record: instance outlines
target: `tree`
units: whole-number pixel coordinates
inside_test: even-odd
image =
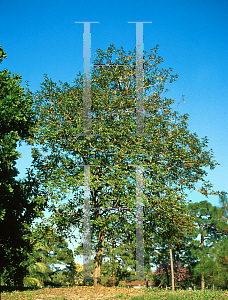
[[[177,287],[185,288],[189,286],[189,277],[188,269],[180,264],[175,265],[174,270],[174,276],[171,275],[171,266],[170,262],[168,262],[160,265],[159,265],[154,273],[154,281],[156,286],[164,288],[170,285],[170,282],[174,280],[174,286],[179,286]]]
[[[226,289],[228,284],[228,275],[227,277],[228,269],[228,256],[227,249],[228,241],[227,237],[224,237],[210,248],[203,252],[204,256],[200,257],[203,261],[203,266],[200,264],[196,265],[195,269],[195,273],[198,274],[204,274],[205,283],[206,285],[211,287],[216,288]]]
[[[214,224],[214,227],[216,227],[212,246],[209,250],[206,257],[205,263],[205,267],[208,285],[209,284],[214,287],[215,286],[223,289],[227,288],[228,284],[228,253],[227,249],[228,241],[228,207],[227,192],[222,191],[219,196],[219,207],[215,206],[211,206],[211,213],[212,217],[210,221]]]
[[[221,238],[222,231],[221,230],[221,209],[215,207],[214,208],[212,204],[205,200],[198,203],[189,203],[188,208],[189,212],[194,216],[194,222],[197,229],[196,234],[196,238],[200,233],[200,238],[199,247],[194,247],[192,253],[195,256],[199,258],[198,264],[195,269],[196,273],[201,272],[201,289],[203,290],[205,287],[205,279],[206,261],[209,253],[209,249],[213,247],[215,242],[217,243]],[[220,228],[218,227],[220,223]]]
[[[25,287],[40,288],[42,288],[45,280],[47,282],[50,281],[51,281],[51,278],[49,276],[52,272],[45,263],[39,262],[34,261],[34,258],[30,257],[28,261],[27,270],[29,274],[23,279],[23,283]]]
[[[73,254],[72,250],[68,248],[68,244],[62,236],[60,236],[56,233],[56,229],[51,226],[47,222],[42,222],[42,224],[38,224],[34,227],[32,231],[33,233],[30,241],[33,245],[33,253],[30,254],[28,260],[23,263],[26,265],[29,272],[28,276],[23,281],[28,285],[29,283],[32,287],[35,282],[35,286],[41,287],[45,285],[64,286],[62,285],[72,286],[76,284],[80,284],[83,280],[78,280],[74,277],[80,276],[81,269],[79,265],[75,263]],[[39,283],[36,283],[38,279]],[[62,268],[59,266],[62,265]]]
[[[29,243],[26,239],[29,234],[29,227],[34,218],[39,217],[45,204],[45,200],[42,193],[39,189],[36,179],[31,171],[27,173],[27,177],[21,181],[14,178],[19,174],[15,166],[16,160],[22,155],[16,150],[17,142],[21,143],[23,141],[28,143],[32,135],[30,131],[35,123],[34,113],[32,111],[32,99],[21,86],[21,76],[17,74],[12,76],[8,70],[4,69],[0,74],[0,234],[0,255],[1,259],[0,268],[0,274],[3,274],[5,283],[15,285],[22,284],[23,274],[27,271],[20,266],[20,262],[27,258],[27,251],[31,250]],[[7,56],[0,45],[0,62]]]
[[[222,191],[219,196],[219,201],[220,207],[214,207],[212,208],[214,216],[216,216],[215,220],[218,230],[217,234],[223,236],[227,236],[228,234],[228,205],[227,192],[223,191]]]
[[[105,245],[105,247],[104,258],[108,258],[108,261],[104,262],[102,265],[101,270],[101,274],[107,277],[108,276],[109,278],[116,279],[116,285],[118,285],[119,281],[121,281],[128,277],[132,276],[134,274],[135,268],[135,245],[133,244],[128,243],[128,245],[122,243],[122,238],[117,235],[116,237],[115,233],[117,232],[115,232],[112,237],[111,241]],[[134,271],[129,271],[129,268]]]
[[[145,233],[144,238],[147,245],[152,243],[151,238],[161,223],[157,222],[158,212],[163,218],[171,220],[178,210],[185,197],[184,190],[189,189],[195,189],[206,195],[213,193],[211,184],[203,178],[208,174],[203,168],[209,166],[213,170],[217,164],[213,159],[212,150],[206,150],[208,142],[207,136],[200,140],[196,134],[191,134],[187,128],[188,115],[179,116],[177,111],[172,112],[171,105],[176,101],[163,97],[163,93],[167,91],[164,86],[176,80],[178,76],[172,74],[172,69],[166,70],[159,67],[163,60],[157,53],[157,45],[151,52],[143,61],[144,75],[144,103],[145,115],[144,136],[135,134],[136,125],[135,123],[136,49],[127,55],[123,48],[117,50],[112,44],[105,52],[99,49],[94,64],[99,65],[111,64],[111,67],[94,67],[91,76],[91,99],[92,135],[83,136],[83,77],[80,72],[72,87],[67,83],[59,83],[59,86],[46,76],[44,81],[41,85],[41,90],[34,93],[35,111],[37,118],[37,125],[34,131],[36,146],[33,150],[33,166],[41,183],[50,193],[52,201],[50,207],[53,213],[52,217],[62,232],[66,231],[70,224],[79,228],[82,234],[83,228],[83,193],[84,171],[82,165],[90,165],[91,218],[91,237],[93,246],[97,245],[94,268],[94,285],[97,285],[101,272],[102,261],[105,249],[104,244],[111,240],[114,231],[118,229],[123,243],[135,240],[135,226],[136,170],[135,165],[144,165],[144,205],[148,212],[145,216]],[[69,190],[73,193],[74,199],[66,200],[66,195]],[[195,187],[198,180],[202,180],[203,184],[201,188]],[[112,55],[118,55],[116,61],[112,64]],[[109,210],[109,208],[122,208],[113,211]],[[131,65],[127,68],[120,65]],[[120,224],[114,228],[112,224]]]
[[[189,246],[189,238],[192,234],[194,230],[193,217],[188,213],[186,205],[179,203],[180,205],[168,208],[165,214],[161,207],[157,210],[156,231],[148,226],[147,233],[150,234],[154,244],[154,251],[156,248],[156,256],[153,260],[156,264],[156,265],[160,266],[169,261],[171,276],[172,290],[176,289],[175,288],[175,282],[174,278],[175,268],[179,265],[185,261],[181,261],[181,251],[186,251]],[[150,217],[147,218],[147,221],[153,220],[155,216],[154,213],[151,213]],[[175,194],[167,196],[167,198],[171,197],[173,199]],[[178,202],[176,199],[176,204]]]

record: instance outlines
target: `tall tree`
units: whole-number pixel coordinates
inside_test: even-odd
[[[202,274],[203,271],[204,276],[205,284],[210,287],[214,289],[215,288],[226,289],[228,282],[228,253],[227,249],[228,243],[228,238],[223,236],[218,242],[214,242],[212,247],[205,249],[200,257],[201,260],[203,260],[203,264],[197,264],[194,270],[196,274]]]
[[[227,248],[228,242],[228,205],[227,192],[222,191],[219,196],[219,206],[212,206],[211,211],[212,218],[211,218],[210,222],[213,223],[216,228],[212,246],[209,250],[206,256],[205,266],[207,278],[208,283],[212,285],[213,287],[216,286],[223,289],[227,287],[228,281],[228,252]]]
[[[220,206],[218,207],[213,207],[213,214],[215,217],[216,227],[217,225],[218,230],[217,234],[221,235],[222,236],[227,236],[228,234],[228,203],[227,192],[223,191],[222,191],[219,196],[219,202]]]
[[[5,69],[0,72],[0,258],[0,274],[4,274],[5,281],[9,284],[22,284],[24,269],[20,266],[20,262],[26,258],[28,249],[30,249],[30,244],[25,238],[29,231],[29,227],[34,218],[39,216],[46,200],[42,196],[38,190],[38,184],[32,172],[27,172],[27,177],[23,180],[16,180],[15,178],[19,173],[15,167],[16,161],[21,155],[16,149],[17,143],[22,141],[29,142],[31,135],[30,129],[35,125],[35,118],[32,109],[33,100],[25,91],[21,85],[21,78],[18,74],[11,76],[9,71]],[[0,45],[0,64],[4,58],[8,58]]]
[[[73,86],[60,82],[59,86],[46,76],[40,90],[34,94],[35,102],[35,112],[37,116],[37,125],[34,131],[35,140],[38,146],[33,149],[33,164],[40,182],[49,190],[53,200],[51,204],[53,215],[62,230],[71,224],[76,225],[82,234],[83,228],[83,191],[84,171],[82,165],[90,165],[91,195],[91,233],[92,243],[97,245],[94,269],[94,284],[96,285],[100,276],[105,241],[110,241],[114,231],[118,230],[124,241],[135,241],[135,231],[136,165],[144,165],[144,206],[150,210],[150,214],[145,216],[145,242],[151,243],[151,232],[157,228],[157,208],[164,219],[178,211],[179,203],[184,200],[184,189],[197,189],[204,194],[212,193],[212,185],[203,179],[207,174],[203,168],[209,166],[212,170],[216,165],[212,152],[207,150],[208,139],[206,137],[201,141],[195,133],[191,134],[187,128],[187,114],[181,116],[170,107],[176,101],[163,97],[163,93],[167,91],[164,86],[176,80],[178,76],[172,74],[172,69],[166,70],[159,67],[163,60],[157,53],[157,45],[146,58],[146,51],[143,63],[144,73],[144,102],[145,116],[144,135],[136,135],[135,112],[136,96],[136,49],[127,55],[123,48],[117,50],[112,44],[105,52],[98,49],[94,65],[109,65],[109,67],[94,67],[91,76],[91,99],[92,135],[83,136],[83,77],[80,72]],[[70,189],[75,197],[66,203],[61,203]],[[195,184],[198,180],[203,180],[203,187],[197,188]],[[113,55],[117,55],[115,63],[111,62]],[[123,209],[112,211],[106,208],[119,208]],[[121,226],[112,226],[118,221]]]
[[[200,260],[196,269],[201,270],[201,289],[203,290],[205,287],[205,278],[204,269],[206,268],[205,263],[208,254],[209,248],[213,247],[213,243],[221,238],[222,230],[220,225],[219,229],[219,224],[221,225],[221,217],[219,216],[221,209],[215,207],[208,201],[204,200],[199,202],[193,203],[189,203],[188,208],[189,212],[194,216],[194,222],[197,229],[196,233],[200,236],[199,248],[195,247],[192,254],[198,256]]]

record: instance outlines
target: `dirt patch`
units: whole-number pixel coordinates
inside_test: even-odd
[[[122,294],[121,299],[129,299],[129,296],[133,296],[142,295],[145,291],[141,288],[137,289],[133,288],[111,287],[99,287],[96,289],[93,287],[78,286],[80,287],[64,288],[45,288],[40,290],[21,292],[15,292],[12,294],[8,294],[2,295],[2,300],[29,299],[37,300],[50,299],[85,299],[83,300],[90,299],[111,299],[116,296]]]

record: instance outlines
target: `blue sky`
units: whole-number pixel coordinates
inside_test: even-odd
[[[227,18],[228,4],[227,0],[193,0],[185,1],[181,0],[139,1],[75,1],[51,0],[47,1],[10,0],[1,2],[0,21],[0,42],[8,57],[1,65],[1,69],[5,68],[22,76],[24,88],[26,79],[30,82],[30,89],[35,92],[44,78],[45,73],[55,81],[72,82],[76,77],[79,71],[83,72],[83,25],[74,22],[100,22],[91,26],[91,65],[97,48],[106,50],[109,45],[114,44],[118,49],[121,45],[125,51],[132,50],[136,45],[136,25],[127,22],[153,22],[144,26],[144,50],[149,52],[155,45],[159,44],[158,54],[164,58],[163,68],[173,67],[174,73],[179,74],[179,79],[169,86],[170,91],[167,96],[172,97],[178,103],[184,94],[186,102],[180,104],[177,110],[182,114],[189,113],[188,125],[191,132],[196,132],[200,138],[207,136],[209,140],[209,148],[213,149],[215,158],[220,164],[214,171],[208,171],[208,179],[213,183],[216,190],[227,190],[228,173],[227,146],[228,135],[227,131],[228,125],[227,113],[228,109],[227,96],[228,78],[227,74],[228,58],[227,54],[228,48],[228,22]],[[31,166],[30,149],[27,145],[18,150],[23,154],[17,165],[22,178],[25,173],[25,168]],[[188,198],[195,201],[205,200],[197,193],[191,193]],[[218,197],[212,195],[208,200],[214,204],[218,205]]]

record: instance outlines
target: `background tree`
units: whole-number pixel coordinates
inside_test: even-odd
[[[216,243],[214,243],[213,247],[209,248],[208,250],[203,252],[204,256],[200,259],[203,260],[203,267],[200,263],[196,265],[195,270],[194,268],[195,274],[204,274],[205,284],[211,288],[215,289],[225,289],[227,288],[228,280],[227,276],[228,270],[228,260],[227,245],[228,245],[227,241],[227,237],[222,239]]]
[[[104,263],[103,264],[101,268],[101,273],[109,277],[107,278],[112,278],[116,280],[116,285],[118,285],[119,281],[123,281],[127,277],[132,277],[132,276],[135,272],[135,244],[130,244],[130,242],[129,241],[128,245],[122,243],[122,238],[114,233],[112,239],[108,244],[109,245],[105,245],[105,249],[104,258],[108,258],[109,260]]]
[[[215,216],[215,220],[218,231],[217,229],[217,235],[224,236],[228,236],[228,205],[227,192],[223,191],[222,191],[219,196],[219,207],[214,207],[212,208],[214,216]]]
[[[33,101],[29,94],[25,92],[21,85],[21,76],[17,74],[10,75],[11,73],[5,69],[0,72],[0,258],[0,274],[3,274],[4,283],[10,285],[21,285],[23,281],[23,275],[26,271],[20,264],[23,260],[27,258],[27,254],[31,249],[27,239],[30,231],[29,226],[35,218],[40,216],[46,200],[42,191],[39,187],[38,183],[32,172],[28,172],[25,180],[16,180],[15,178],[19,173],[15,167],[16,161],[21,155],[16,149],[17,143],[22,141],[29,142],[32,136],[30,131],[35,123],[34,113],[32,111],[32,105]],[[0,62],[7,56],[0,45]]]
[[[205,287],[205,280],[204,269],[206,268],[205,261],[207,258],[209,248],[213,247],[214,243],[218,241],[221,237],[220,232],[217,225],[219,221],[218,215],[217,213],[218,209],[214,208],[212,204],[205,200],[198,203],[190,203],[188,206],[189,212],[193,215],[195,219],[194,221],[197,228],[197,235],[200,235],[200,241],[198,241],[198,247],[194,247],[192,254],[198,256],[198,265],[195,270],[201,270],[201,289],[203,290]]]
[[[35,257],[31,256],[30,256],[26,263],[27,267],[28,274],[24,277],[23,282],[23,283],[25,287],[38,288],[42,288],[44,285],[44,281],[47,282],[51,282],[51,279],[49,275],[53,272],[52,271],[45,263],[39,262],[35,260]]]
[[[181,252],[186,250],[188,248],[189,236],[194,231],[194,227],[193,218],[188,213],[186,205],[182,202],[179,201],[179,205],[175,207],[175,204],[169,208],[167,207],[167,212],[164,213],[163,207],[157,208],[156,213],[157,211],[156,231],[152,230],[148,227],[147,233],[150,233],[157,251],[157,255],[154,259],[157,265],[160,265],[169,262],[171,274],[171,281],[173,290],[175,289],[175,285],[174,274],[178,266],[185,263],[181,259]],[[175,195],[171,194],[172,195],[167,196],[169,202],[169,198],[174,199]],[[154,218],[154,214],[151,212],[150,219]],[[178,203],[177,199],[175,203]],[[148,217],[148,221],[150,220]]]
[[[175,101],[171,99],[163,98],[166,84],[174,82],[178,76],[171,74],[172,69],[166,70],[158,67],[163,60],[157,53],[157,46],[152,51],[144,60],[144,93],[146,97],[144,101],[145,117],[144,136],[135,135],[136,124],[134,116],[135,112],[136,58],[136,49],[127,55],[123,48],[117,51],[112,44],[105,52],[99,49],[94,64],[112,64],[112,67],[94,67],[91,77],[92,119],[92,135],[83,137],[83,77],[80,72],[73,85],[59,83],[59,86],[46,76],[40,90],[34,94],[37,125],[34,131],[35,139],[38,146],[33,149],[33,164],[40,182],[49,190],[52,201],[51,208],[53,212],[53,217],[60,226],[61,230],[65,229],[71,224],[78,227],[82,234],[83,228],[83,196],[84,170],[77,165],[91,165],[91,196],[91,234],[93,246],[97,245],[94,268],[94,285],[100,276],[105,243],[111,240],[114,230],[122,230],[123,243],[128,240],[132,242],[135,238],[135,202],[136,168],[131,165],[144,165],[144,206],[152,211],[153,217],[146,215],[145,240],[147,244],[151,243],[151,232],[157,228],[156,209],[163,215],[163,220],[170,215],[170,219],[183,201],[185,189],[196,189],[205,195],[212,193],[212,184],[206,182],[204,178],[208,173],[202,168],[209,166],[212,170],[216,165],[212,152],[206,150],[208,142],[206,137],[200,141],[195,133],[190,135],[186,122],[188,118],[187,114],[179,117],[176,111],[172,112],[171,106]],[[118,210],[111,213],[107,207],[131,208],[130,212],[123,208],[120,214]],[[66,200],[66,194],[70,189],[73,193],[74,199]],[[201,188],[195,187],[198,180],[202,180],[203,184]],[[113,227],[116,217],[120,225]],[[113,55],[118,55],[114,64],[112,62]],[[122,66],[128,64],[130,68]],[[151,220],[156,223],[151,224]],[[166,195],[175,195],[171,197]]]
[[[74,278],[79,277],[82,270],[79,265],[75,263],[73,254],[72,250],[68,248],[68,244],[63,237],[58,235],[55,228],[51,227],[50,224],[42,222],[42,223],[33,228],[33,233],[30,241],[33,245],[33,252],[29,255],[29,259],[23,263],[27,266],[29,273],[26,278],[25,276],[24,283],[28,286],[33,286],[42,287],[46,285],[61,286],[73,286],[82,283],[82,280]]]

